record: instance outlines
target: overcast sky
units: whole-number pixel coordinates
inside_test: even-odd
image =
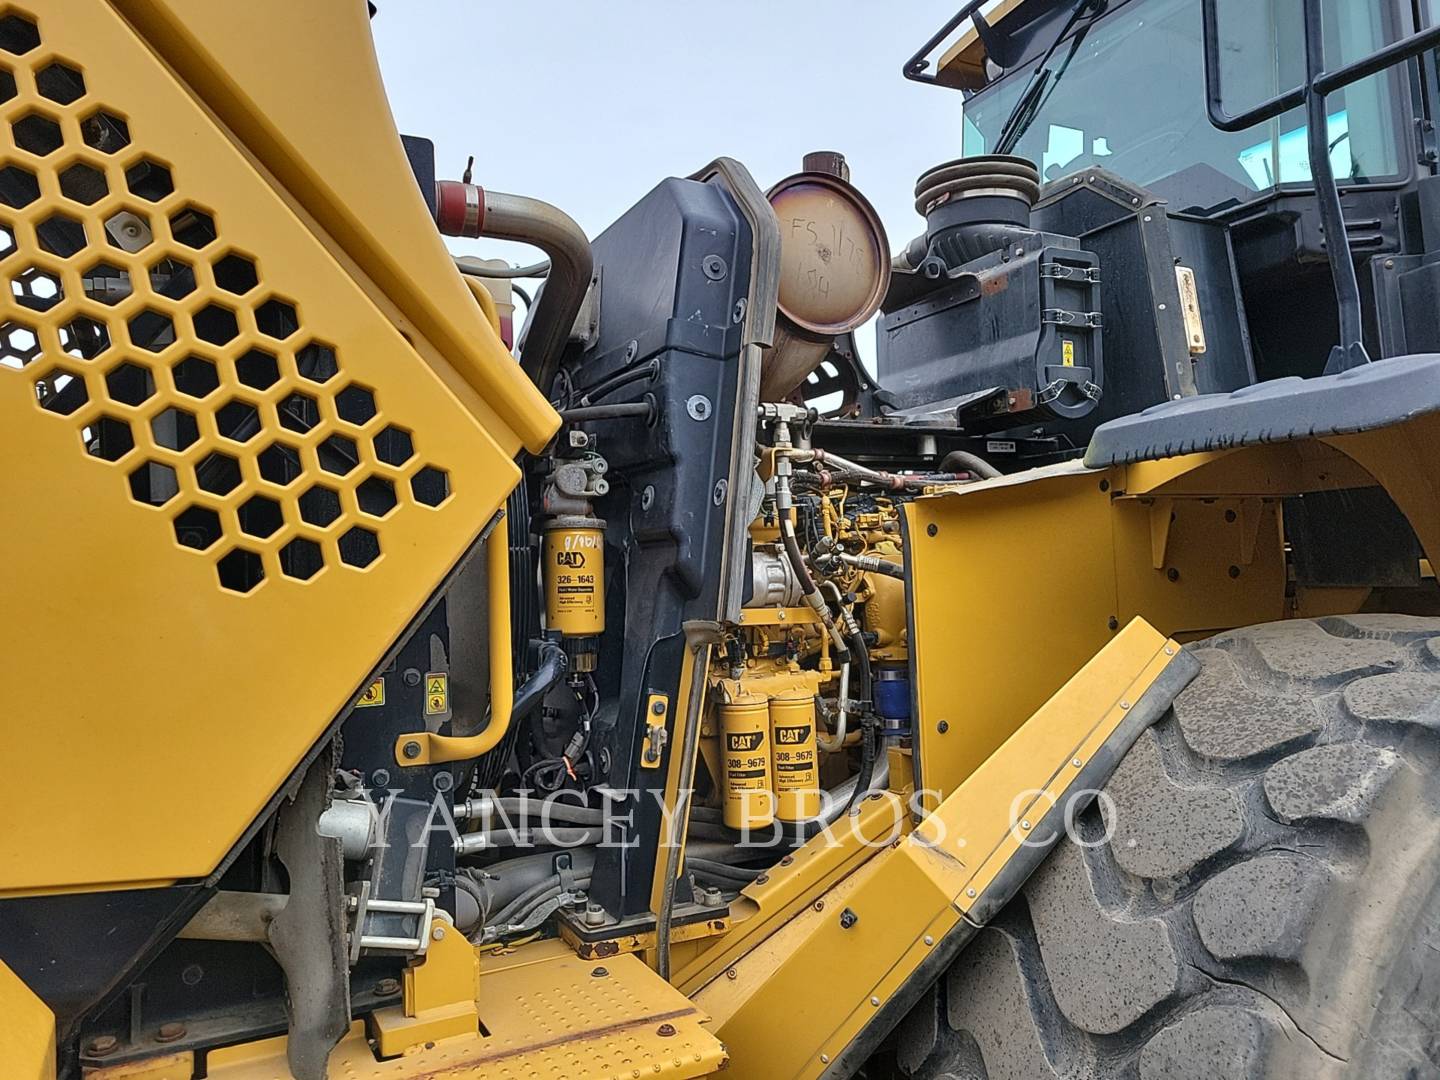
[[[542,198],[564,208],[594,237],[664,177],[691,173],[722,154],[742,161],[763,189],[799,168],[802,153],[816,149],[841,150],[851,163],[852,181],[872,200],[886,225],[893,252],[919,232],[923,223],[913,209],[913,181],[927,167],[960,155],[961,103],[959,92],[907,82],[899,73],[904,60],[959,8],[961,0],[726,0],[709,4],[681,0],[409,0],[379,0],[373,28],[388,92],[400,131],[435,140],[440,178],[459,178],[468,154],[476,156],[475,181],[485,187]],[[509,244],[453,241],[454,251],[527,261],[532,254]]]

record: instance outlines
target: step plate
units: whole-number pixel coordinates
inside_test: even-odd
[[[584,961],[548,942],[537,950],[521,949],[506,957],[485,961],[480,983],[481,1020],[488,1034],[446,1040],[387,1061],[377,1061],[360,1020],[331,1055],[329,1076],[348,1080],[408,1080],[538,1078],[630,1078],[636,1075],[680,1080],[711,1075],[727,1062],[724,1047],[705,1027],[709,1017],[632,955],[609,957],[602,963]],[[209,1057],[209,1080],[289,1080],[284,1037],[213,1052]]]

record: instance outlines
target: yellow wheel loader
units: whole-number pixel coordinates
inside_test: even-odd
[[[915,239],[890,240],[839,152],[797,153],[801,171],[760,183],[732,157],[659,183],[593,240],[554,206],[438,172],[432,143],[393,129],[362,3],[31,0],[0,9],[0,674],[0,757],[8,804],[0,835],[0,1076],[7,1080],[402,1080],[517,1077],[1167,1079],[1440,1077],[1440,199],[1435,5],[1413,0],[972,0],[903,67],[904,77],[963,95],[963,145],[941,144],[916,186]],[[544,260],[521,269],[449,256],[447,235],[526,241]],[[854,333],[874,317],[877,365],[859,363]],[[511,287],[518,276],[545,277],[533,300]]]

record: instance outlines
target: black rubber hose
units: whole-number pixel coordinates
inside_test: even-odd
[[[563,420],[569,423],[639,417],[649,420],[653,417],[654,409],[650,402],[635,402],[616,404],[582,406],[559,411]]]
[[[850,812],[868,792],[873,780],[877,756],[877,728],[874,718],[869,712],[861,716],[862,736],[862,747],[861,760],[855,788],[845,809],[846,813]]]
[[[867,792],[873,779],[877,752],[877,728],[871,708],[873,701],[873,677],[868,650],[862,637],[852,637],[852,664],[858,685],[857,699],[863,703],[861,714],[862,740],[861,760],[856,787],[846,807],[847,814]]]
[[[973,473],[985,479],[999,478],[1003,474],[979,456],[963,450],[954,450],[947,454],[940,463],[940,471],[945,472],[963,470]]]
[[[748,869],[702,859],[686,859],[686,868],[698,875],[712,880],[745,883],[752,882],[764,872],[758,869]]]
[[[658,359],[651,360],[603,380],[580,392],[578,401],[581,406],[587,406],[630,383],[648,379],[652,382],[658,376],[661,365]]]
[[[781,531],[784,550],[807,599],[818,595],[818,589],[806,566],[795,535],[793,525],[786,514],[781,516]],[[829,609],[822,599],[819,605],[811,604],[827,619],[827,629],[833,630],[833,616],[829,616]],[[849,662],[849,651],[837,645],[834,661],[837,665]]]
[[[864,702],[868,706],[873,703],[873,679],[868,649],[862,637],[857,635],[851,637],[851,661],[855,670],[858,687],[857,700]]]
[[[563,678],[568,667],[568,659],[563,649],[557,643],[546,641],[541,647],[541,656],[538,668],[521,686],[514,696],[511,719],[512,726],[529,716],[541,703],[550,690]]]

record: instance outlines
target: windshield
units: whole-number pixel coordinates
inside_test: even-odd
[[[1142,185],[1196,170],[1223,174],[1235,196],[1311,180],[1303,109],[1262,126],[1231,135],[1213,128],[1206,113],[1200,5],[1197,0],[1133,0],[1061,43],[1046,65],[1051,70],[1028,126],[1013,152],[1036,161],[1047,180],[1090,166],[1101,166]],[[1218,5],[1226,112],[1236,114],[1304,82],[1301,0],[1224,0]],[[1381,73],[1329,98],[1329,135],[1336,178],[1349,182],[1394,178],[1399,172],[1399,135],[1391,87],[1395,73]],[[1331,67],[1359,58],[1398,36],[1386,24],[1387,3],[1326,0],[1327,49]],[[1031,80],[1034,62],[968,100],[964,112],[964,155],[989,153]]]

